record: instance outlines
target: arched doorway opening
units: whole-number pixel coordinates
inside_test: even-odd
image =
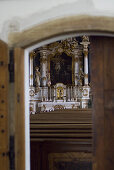
[[[92,169],[92,113],[91,106],[92,99],[90,83],[90,74],[88,62],[89,60],[89,37],[84,35],[80,37],[72,37],[57,41],[35,49],[29,53],[29,59],[30,63],[29,72],[29,88],[30,98],[29,102],[30,124],[31,154],[31,169],[58,169],[63,168],[61,169],[77,168]],[[57,161],[53,160],[57,159]],[[73,160],[77,160],[76,162]]]
[[[97,152],[96,150],[95,157],[95,167],[96,165],[96,161],[97,163],[98,168],[103,166],[102,164],[101,166],[100,160],[99,162],[98,158],[102,157],[102,159],[104,159],[104,155],[103,157],[104,154],[103,151],[104,153],[104,147],[103,149],[104,145],[103,143],[101,150],[100,148],[101,152],[99,154],[98,150],[100,146],[99,147],[100,142],[98,142],[100,140],[101,138],[101,141],[104,137],[104,135],[100,136],[101,130],[99,133],[97,130],[98,134],[97,141],[98,139],[97,143],[98,141]],[[24,45],[21,44],[19,45],[19,43],[17,43],[17,46],[22,46],[21,45],[24,47],[25,47],[25,43]],[[112,30],[112,32],[110,29],[106,29],[110,32],[113,33],[113,29],[111,26]],[[100,120],[96,123],[101,124],[102,124],[102,127],[104,127],[104,124],[103,124],[99,122]],[[95,29],[98,30],[103,31],[103,29],[97,28]],[[100,75],[100,80],[105,81],[101,79],[102,75]],[[25,50],[26,56],[27,54],[27,50]],[[70,31],[66,30],[67,33]],[[96,154],[98,156],[96,159]],[[102,61],[100,64],[102,65]],[[100,92],[105,93],[103,91]],[[97,127],[96,128],[98,131]],[[98,75],[97,73],[96,75]],[[79,29],[78,30],[79,32]],[[94,61],[95,63],[95,60]],[[97,84],[96,85],[97,87]],[[103,156],[100,156],[101,155]]]

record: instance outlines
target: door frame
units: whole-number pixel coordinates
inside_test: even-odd
[[[110,36],[114,36],[114,18],[108,17],[98,17],[82,16],[78,17],[76,15],[75,17],[71,17],[63,18],[45,23],[41,25],[36,26],[31,29],[29,29],[20,33],[11,33],[9,36],[9,46],[12,47],[20,47],[24,49],[24,58],[25,64],[24,62],[25,69],[24,73],[26,76],[24,80],[25,82],[25,88],[24,86],[25,94],[25,100],[28,102],[25,102],[25,115],[24,113],[25,119],[24,125],[25,129],[25,156],[25,170],[29,170],[30,168],[30,163],[29,165],[30,159],[30,145],[29,118],[28,113],[29,105],[29,95],[28,91],[29,87],[28,80],[27,76],[29,75],[27,63],[28,63],[28,55],[30,51],[43,45],[62,39],[73,36],[78,36],[83,34],[90,35],[97,35]]]

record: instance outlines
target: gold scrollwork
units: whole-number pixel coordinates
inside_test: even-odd
[[[62,105],[55,105],[54,108],[54,110],[63,109],[64,109],[64,106]]]

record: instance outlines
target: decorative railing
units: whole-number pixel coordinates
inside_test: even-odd
[[[50,101],[54,102],[52,101],[61,101],[59,100],[67,102],[80,100],[82,98],[83,94],[82,95],[83,91],[83,85],[82,87],[80,86],[81,87],[75,86],[69,86],[64,89],[56,89],[53,87],[40,87],[38,91],[39,92],[34,92],[34,97],[36,96],[38,100],[42,101],[46,101],[46,102]]]

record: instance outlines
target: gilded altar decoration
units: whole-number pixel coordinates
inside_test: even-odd
[[[85,35],[81,37],[73,37],[51,43],[36,49],[30,52],[29,80],[30,92],[29,90],[30,96],[30,108],[32,108],[30,112],[32,114],[42,112],[46,112],[63,109],[71,109],[88,108],[91,98],[90,80],[89,69],[89,37]]]
[[[63,93],[64,95],[63,88],[64,87],[58,87],[57,90],[57,99],[59,100],[63,99]]]
[[[54,110],[57,110],[64,109],[64,106],[62,105],[55,105],[54,108]]]

